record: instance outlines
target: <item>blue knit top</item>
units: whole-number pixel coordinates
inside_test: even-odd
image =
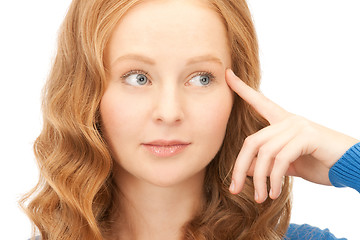
[[[329,172],[329,177],[331,182],[333,186],[338,187],[350,187],[356,190],[360,193],[360,143],[357,143],[348,150],[332,167]],[[322,230],[319,229],[306,224],[302,225],[290,224],[288,231],[285,238],[287,240],[306,240],[310,239],[319,240],[343,240],[346,238],[337,238],[332,234],[330,233],[328,229]]]

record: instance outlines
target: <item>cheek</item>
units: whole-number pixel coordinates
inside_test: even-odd
[[[114,94],[110,93],[112,92],[107,90],[102,98],[100,105],[100,112],[101,116],[102,124],[103,127],[106,132],[112,132],[110,131],[112,127],[112,126],[116,126],[118,122],[122,122],[123,120],[123,115],[119,113],[124,112],[125,112],[122,106],[118,102],[116,98],[114,100]]]
[[[197,126],[199,130],[199,134],[203,135],[204,138],[210,139],[212,144],[217,144],[222,143],[223,138],[225,134],[227,123],[231,112],[233,101],[231,92],[226,90],[227,91],[220,91],[215,95],[208,99],[205,104],[196,107],[197,111],[194,108],[194,113],[198,122]]]
[[[136,119],[139,119],[139,112],[136,105],[133,101],[127,101],[127,99],[123,97],[115,91],[108,89],[102,98],[100,105],[100,111],[102,123],[102,129],[105,135],[106,140],[110,143],[121,142],[123,138],[126,138],[133,134],[129,131],[136,128],[131,126],[136,125]]]

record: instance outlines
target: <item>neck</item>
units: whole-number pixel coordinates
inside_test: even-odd
[[[191,178],[181,183],[167,187],[160,187],[129,175],[126,171],[120,169],[117,173],[116,179],[120,194],[119,193],[120,208],[116,218],[115,235],[119,236],[123,239],[141,240],[145,239],[149,240],[154,239],[160,240],[165,239],[181,239],[183,236],[182,229],[184,225],[192,219],[200,207],[204,199],[203,192],[204,171]]]

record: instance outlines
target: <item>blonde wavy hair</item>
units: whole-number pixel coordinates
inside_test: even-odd
[[[102,135],[99,109],[99,105],[106,86],[106,70],[104,66],[104,50],[115,26],[124,14],[142,0],[73,0],[59,32],[57,53],[43,95],[43,128],[34,145],[34,151],[40,170],[39,180],[35,188],[23,197],[20,204],[34,224],[34,230],[39,232],[43,240],[95,240],[106,239],[107,233],[111,232],[111,217],[115,207],[114,200],[116,188],[113,178],[113,160],[108,147]],[[184,239],[217,239],[221,240],[248,239],[282,239],[288,229],[291,207],[291,178],[284,177],[282,193],[277,200],[268,199],[262,204],[257,204],[254,200],[254,190],[252,178],[248,177],[243,191],[237,195],[232,195],[228,189],[231,179],[231,172],[237,156],[246,137],[267,126],[268,122],[259,116],[249,105],[236,95],[222,147],[207,168],[204,187],[207,198],[203,208],[198,215],[183,227]],[[233,71],[245,82],[253,88],[258,90],[260,82],[260,71],[257,39],[250,12],[245,0],[206,0],[211,8],[219,14],[227,30],[231,53]]]

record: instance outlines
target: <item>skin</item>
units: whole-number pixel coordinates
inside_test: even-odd
[[[231,70],[227,70],[226,75],[227,84],[244,100],[248,103],[270,123],[269,126],[248,137],[245,141],[235,163],[232,179],[233,179],[229,189],[233,194],[239,193],[242,189],[247,175],[253,176],[255,191],[255,200],[259,203],[265,201],[268,195],[266,184],[266,178],[270,175],[271,187],[269,194],[272,199],[276,199],[280,195],[281,191],[282,177],[286,175],[301,177],[312,182],[325,185],[331,185],[328,175],[330,169],[336,162],[350,147],[359,142],[359,140],[327,128],[296,115],[288,112],[258,92],[249,87],[236,76]]]
[[[141,3],[129,11],[115,28],[105,53],[105,61],[108,72],[108,85],[101,102],[100,109],[104,134],[115,160],[114,175],[121,194],[120,209],[114,220],[112,239],[119,239],[120,233],[123,239],[181,239],[181,226],[191,219],[203,201],[202,188],[205,168],[218,151],[223,140],[233,101],[233,90],[272,124],[247,138],[237,158],[233,173],[233,181],[229,189],[234,195],[241,191],[247,175],[254,176],[255,198],[257,202],[262,203],[268,195],[265,183],[266,177],[270,175],[271,184],[270,197],[274,199],[280,195],[282,176],[287,175],[299,176],[312,182],[329,185],[328,171],[346,150],[359,141],[288,112],[245,84],[229,70],[231,63],[225,29],[219,17],[199,1],[179,0],[175,1],[149,1]],[[157,139],[176,139],[186,141],[191,143],[187,149],[179,155],[165,159],[155,157],[144,150],[140,144]],[[145,85],[134,85],[134,74],[125,78],[120,77],[134,69],[144,71],[148,81]],[[215,76],[214,82],[207,87],[199,85],[197,73],[211,70]],[[211,61],[201,61],[188,65],[189,58],[211,54],[220,60],[221,64]],[[153,60],[153,65],[137,58],[118,58],[130,54],[139,54]]]
[[[121,194],[121,209],[113,227],[115,236],[120,234],[125,239],[172,239],[181,238],[181,227],[190,220],[203,201],[203,184],[205,169],[218,151],[224,138],[227,124],[233,104],[233,92],[225,81],[225,69],[232,66],[225,28],[219,16],[200,1],[178,1],[150,1],[144,2],[131,9],[122,19],[113,32],[105,53],[105,61],[108,72],[108,83],[100,105],[103,131],[115,161],[115,178]],[[180,140],[192,143],[181,154],[167,158],[159,158],[149,153],[141,144],[158,139]],[[210,84],[205,86],[200,83],[198,74],[210,70],[215,77]],[[136,80],[140,73],[146,75],[148,81],[141,86]],[[133,54],[141,55],[152,59],[152,65]],[[123,77],[126,73],[134,69],[143,71]],[[118,219],[127,219],[126,224]]]

